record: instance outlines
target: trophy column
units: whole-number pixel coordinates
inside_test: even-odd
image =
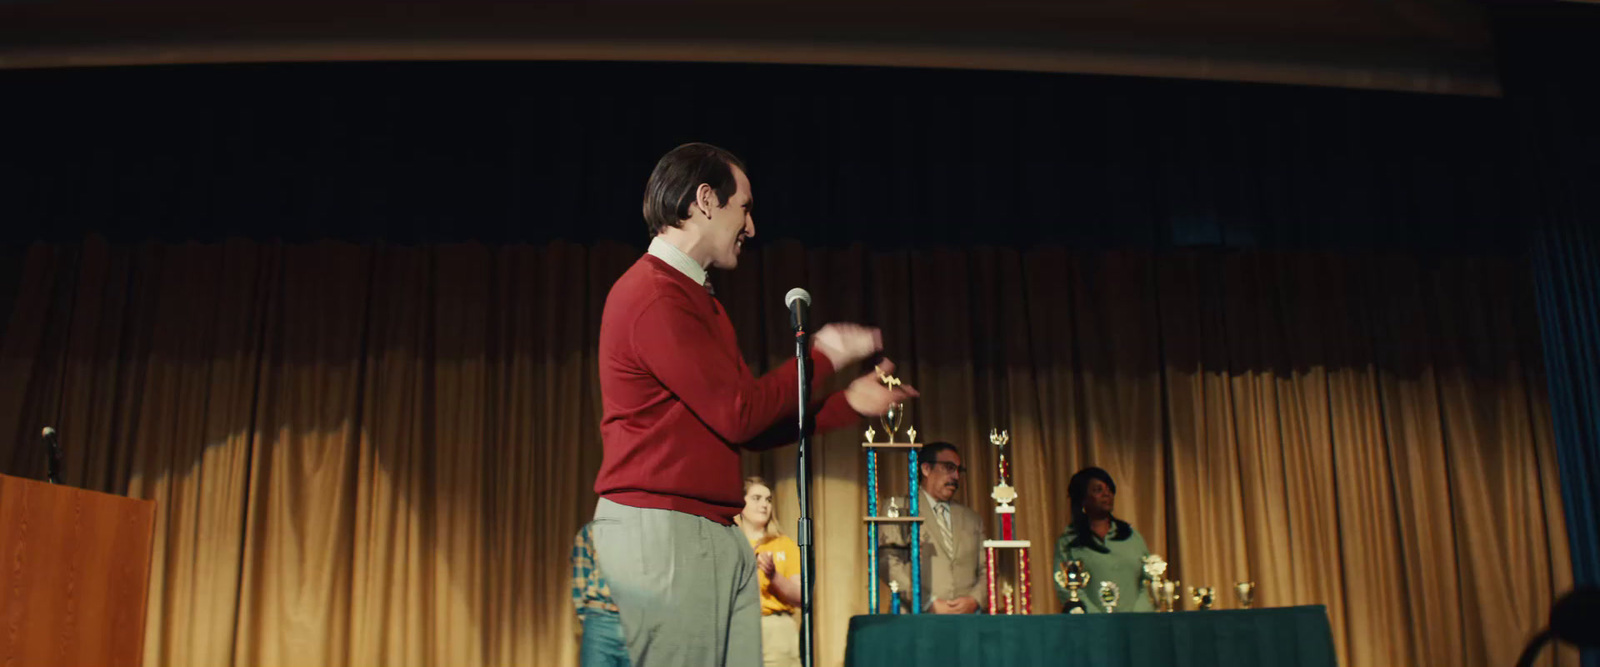
[[[997,482],[990,496],[996,502],[995,511],[999,518],[1001,539],[984,541],[988,609],[991,614],[1031,614],[1031,591],[1029,565],[1030,541],[1014,539],[1014,522],[1016,490],[1010,483],[1010,468],[1004,451],[1009,442],[1009,432],[991,429],[990,442],[999,449]]]
[[[916,430],[913,426],[906,431],[908,442],[896,442],[896,437],[905,415],[905,404],[895,404],[881,419],[888,442],[875,442],[878,433],[870,427],[864,432],[865,440],[862,445],[866,452],[867,464],[867,515],[862,517],[867,529],[868,555],[868,613],[880,613],[879,588],[879,524],[899,524],[908,534],[911,577],[909,608],[913,615],[921,612],[921,571],[920,526],[923,521],[919,509],[918,455],[922,445],[916,442]],[[892,501],[886,515],[878,515],[879,476],[878,457],[879,450],[898,450],[907,453],[909,478],[908,509],[910,515],[902,516],[898,505]],[[899,614],[899,592],[897,582],[891,581],[890,613]],[[891,387],[900,384],[900,379],[880,373],[880,381]]]

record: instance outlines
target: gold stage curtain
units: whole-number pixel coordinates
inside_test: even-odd
[[[884,252],[777,244],[746,255],[742,268],[714,279],[755,368],[793,354],[781,295],[796,285],[811,289],[817,321],[858,320],[882,326],[899,375],[924,393],[909,415],[923,438],[957,442],[971,470],[958,498],[990,518],[995,459],[989,428],[1009,429],[1019,502],[1018,537],[1033,540],[1034,611],[1053,611],[1052,543],[1070,515],[1065,480],[1082,465],[1101,465],[1119,482],[1118,513],[1136,525],[1187,586],[1257,581],[1259,605],[1327,604],[1342,665],[1509,665],[1572,579],[1526,268],[1514,260],[1299,253],[1081,253],[1058,248]],[[114,246],[94,238],[77,247],[37,246],[27,254],[0,353],[0,431],[10,435],[0,463],[9,474],[42,476],[38,428],[53,424],[62,434],[69,483],[158,501],[145,665],[573,665],[577,657],[568,558],[572,535],[593,511],[592,478],[600,460],[595,345],[605,291],[640,251],[623,245],[514,247],[255,243]],[[817,466],[819,664],[841,663],[848,617],[865,610],[864,460],[857,429],[819,439]],[[747,469],[773,477],[787,530],[795,520],[794,448],[746,457]]]

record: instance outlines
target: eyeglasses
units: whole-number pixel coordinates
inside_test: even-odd
[[[942,470],[947,473],[951,473],[958,472],[962,474],[966,474],[967,468],[964,466],[947,461],[934,461],[933,463]]]

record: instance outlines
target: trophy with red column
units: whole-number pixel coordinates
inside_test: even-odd
[[[1010,465],[1006,455],[1009,436],[1007,431],[991,429],[990,442],[998,449],[996,482],[990,496],[996,503],[994,511],[999,518],[1000,540],[984,540],[988,611],[992,614],[1031,614],[1031,591],[1029,569],[1029,541],[1015,539],[1014,523],[1016,491],[1011,482]]]

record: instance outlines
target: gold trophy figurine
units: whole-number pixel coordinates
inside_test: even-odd
[[[1103,581],[1100,586],[1099,596],[1103,604],[1104,611],[1107,613],[1113,613],[1120,597],[1120,591],[1119,587],[1116,583],[1109,581]]]
[[[1003,448],[1009,443],[1009,436],[1008,432],[991,429],[990,439],[992,444],[996,446],[998,451],[998,468],[997,483],[993,488],[991,497],[998,505],[996,512],[1002,514],[1014,513],[1015,509],[1013,505],[1018,496],[1015,488],[1009,484],[1010,471]],[[1011,539],[1009,536],[1003,539]]]
[[[1189,596],[1194,605],[1197,610],[1207,610],[1211,609],[1214,602],[1214,587],[1189,587]]]
[[[891,389],[901,385],[902,381],[895,376],[889,375],[883,372],[880,366],[875,365],[874,370],[878,375],[880,382]]]
[[[1069,599],[1063,603],[1064,613],[1073,614],[1085,614],[1084,604],[1079,597],[1079,591],[1087,586],[1091,576],[1084,566],[1082,560],[1072,560],[1063,563],[1055,575],[1055,579],[1060,585],[1068,590]]]
[[[1254,582],[1237,582],[1234,587],[1236,595],[1243,609],[1251,609],[1253,604],[1255,590],[1256,586]]]

